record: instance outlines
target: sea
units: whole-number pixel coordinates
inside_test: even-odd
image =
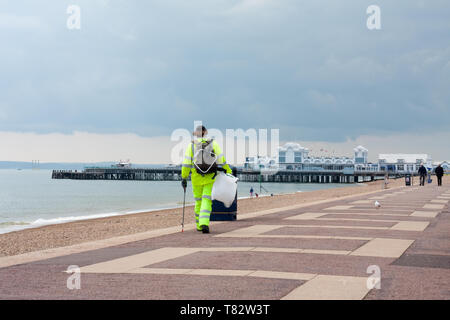
[[[20,170],[2,169],[0,173],[0,234],[46,225],[82,220],[144,212],[168,208],[182,207],[183,202],[183,190],[179,181],[119,181],[85,180],[57,180],[51,179],[52,170]],[[276,183],[260,183],[238,182],[238,198],[249,198],[250,187],[261,196],[306,192],[316,190],[352,186],[352,184]],[[186,204],[194,204],[191,187],[189,182],[186,197]]]

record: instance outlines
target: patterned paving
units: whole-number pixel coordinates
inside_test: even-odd
[[[292,207],[239,217],[239,222],[212,223],[212,234],[205,235],[189,229],[183,233],[161,234],[136,241],[44,259],[18,265],[8,264],[0,270],[0,298],[20,297],[25,298],[105,298],[109,299],[122,298],[121,292],[127,292],[125,298],[140,299],[359,299],[450,298],[450,247],[448,229],[450,222],[448,207],[450,188],[427,187],[406,187],[301,207]],[[66,288],[66,270],[69,265],[81,266],[82,289],[74,291]],[[46,285],[39,287],[33,279],[38,276]],[[373,277],[371,269],[381,271],[380,277]],[[380,209],[374,206],[375,200],[381,203]],[[198,283],[197,289],[192,287],[191,283]],[[134,289],[126,289],[132,284]],[[379,282],[380,288],[374,287]]]

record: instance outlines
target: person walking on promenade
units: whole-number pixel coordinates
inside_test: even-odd
[[[420,186],[424,186],[425,185],[425,181],[427,174],[427,170],[422,163],[420,167],[418,170],[418,172],[420,176]]]
[[[384,177],[383,188],[386,189],[388,188],[389,180],[389,175],[386,173]]]
[[[442,186],[442,179],[444,172],[443,168],[442,167],[440,163],[435,170],[435,173],[437,178],[438,186]]]
[[[254,191],[252,186],[250,189],[250,197],[253,198],[253,193]]]
[[[230,174],[233,172],[227,162],[218,143],[213,139],[207,139],[207,129],[203,126],[198,126],[193,133],[193,139],[186,149],[184,159],[182,163],[182,187],[185,189],[187,185],[187,179],[191,173],[191,180],[195,204],[194,208],[197,228],[197,231],[201,231],[204,233],[209,233],[210,216],[212,209],[212,203],[211,194],[217,171],[225,171]]]

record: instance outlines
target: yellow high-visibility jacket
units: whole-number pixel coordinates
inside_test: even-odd
[[[186,149],[185,156],[182,163],[182,179],[187,179],[191,172],[191,180],[193,185],[203,185],[213,183],[215,179],[214,177],[214,173],[207,174],[202,176],[199,172],[198,174],[195,167],[194,168],[193,159],[194,155],[192,151],[192,141]],[[226,160],[218,143],[213,139],[213,150],[217,157],[216,164],[226,170],[227,173],[231,174],[232,172],[231,168],[226,162]],[[203,138],[198,138],[197,141],[201,142],[208,141]]]

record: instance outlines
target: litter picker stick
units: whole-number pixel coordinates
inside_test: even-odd
[[[185,204],[186,192],[186,188],[182,188],[184,189],[183,207],[182,214],[182,232],[184,232],[184,224],[185,208]]]

